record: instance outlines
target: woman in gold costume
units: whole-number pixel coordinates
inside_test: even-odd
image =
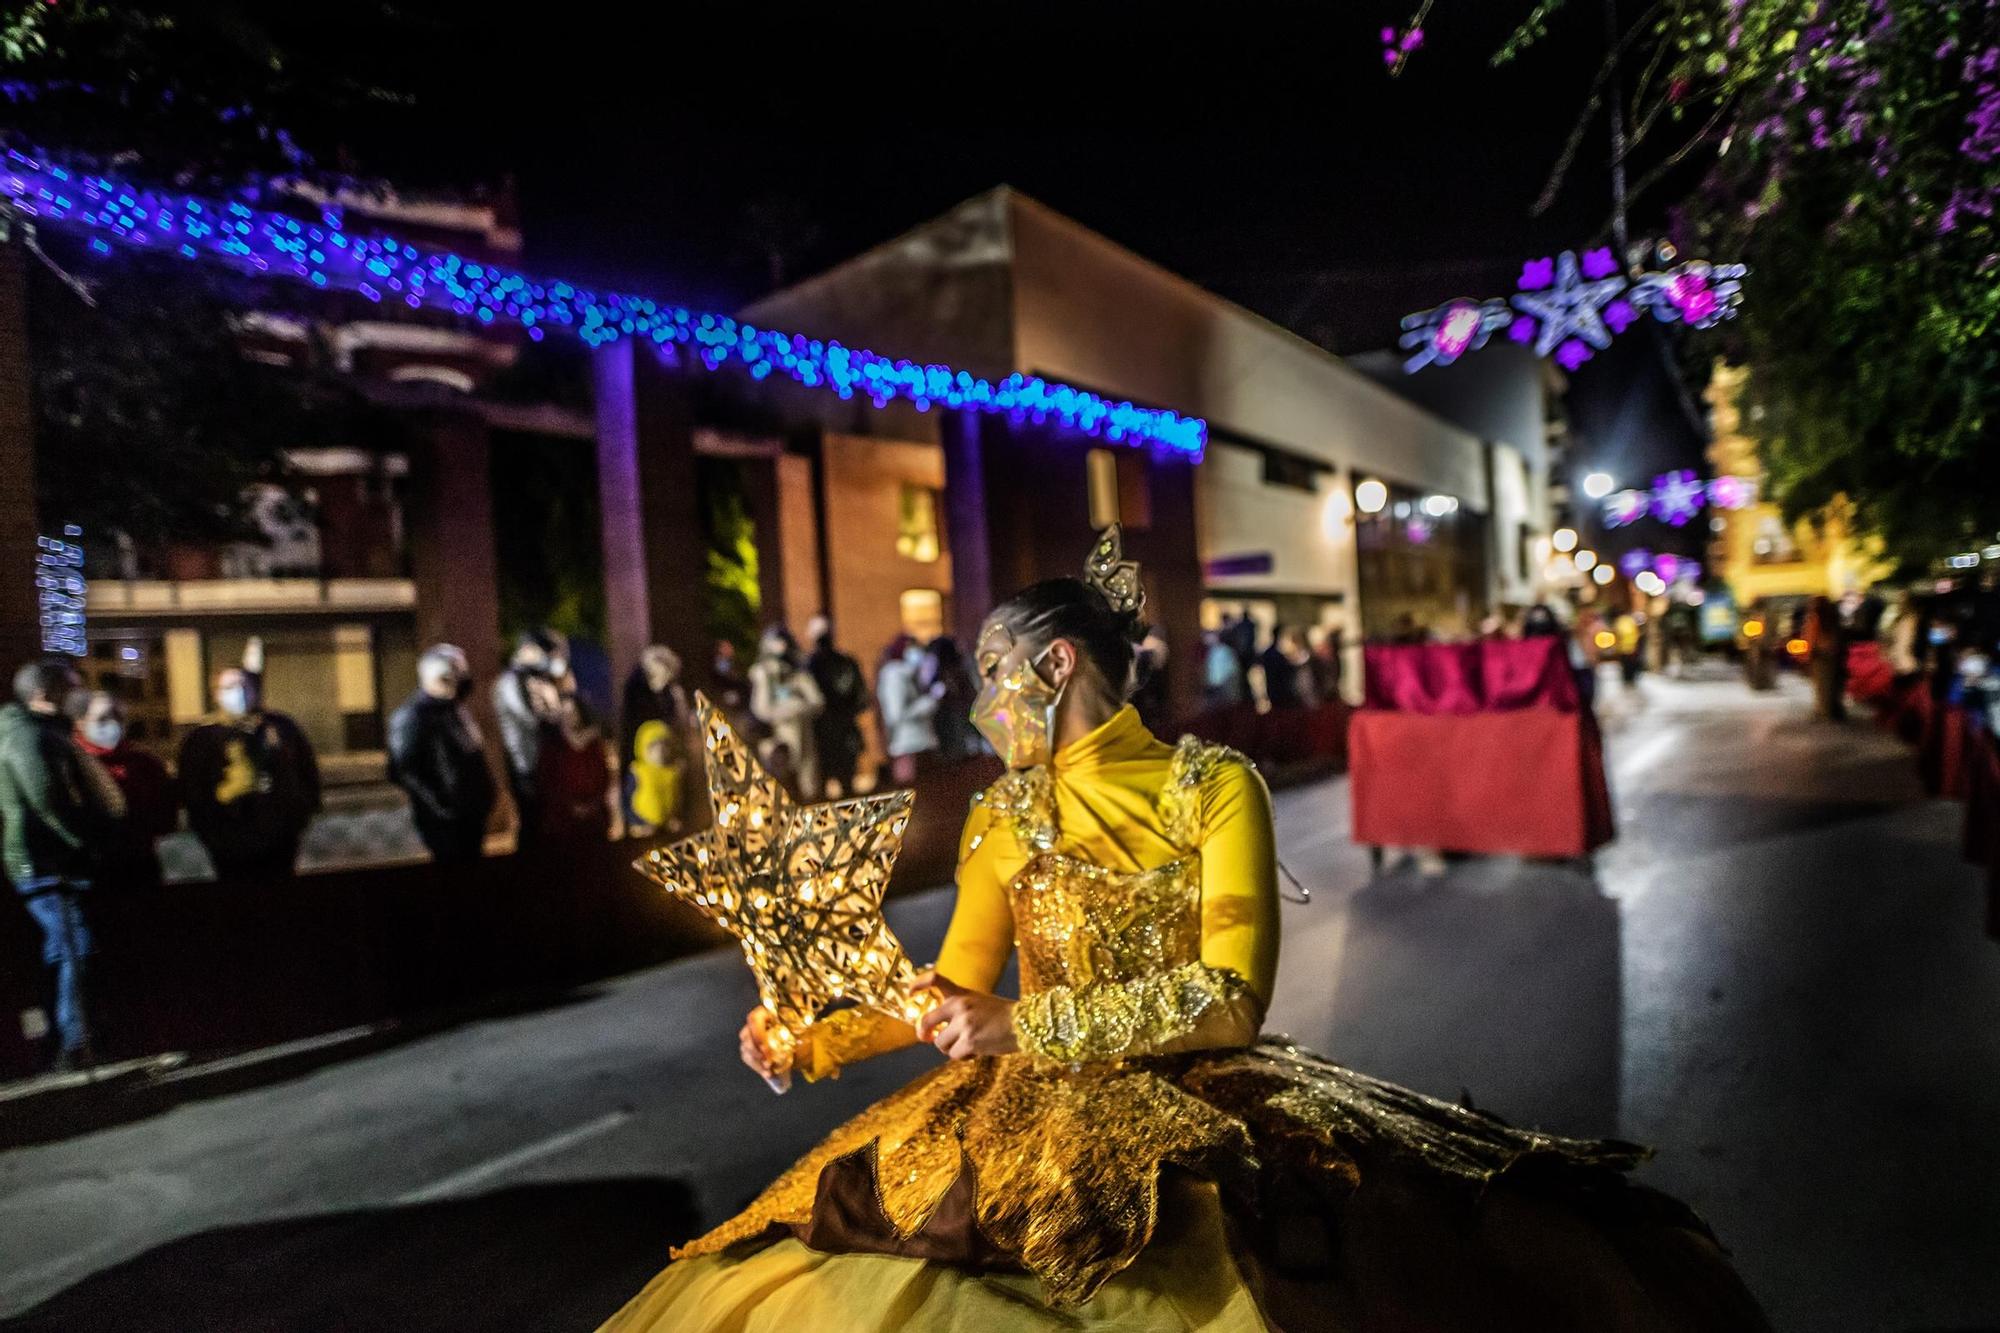
[[[1342,1068],[1259,1028],[1274,985],[1280,936],[1272,814],[1265,784],[1241,755],[1188,739],[1173,747],[1154,739],[1125,700],[1140,599],[1135,567],[1119,558],[1114,529],[1093,552],[1087,577],[1034,584],[991,614],[976,651],[982,686],[973,719],[1010,768],[975,804],[962,838],[956,908],[930,982],[938,1002],[914,1028],[869,1010],[847,1009],[814,1024],[792,1058],[808,1078],[922,1039],[949,1059],[839,1128],[734,1217],[695,1241],[604,1327],[616,1333],[1088,1330],[1337,1330],[1344,1332],[1724,1333],[1768,1327],[1709,1232],[1686,1207],[1624,1178],[1644,1149],[1533,1133]],[[745,1063],[770,1073],[761,1013],[743,1031]],[[992,993],[1018,949],[1020,1000]]]

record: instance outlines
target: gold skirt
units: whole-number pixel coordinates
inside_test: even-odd
[[[1277,1038],[1249,1048],[1063,1069],[1019,1055],[954,1062],[926,1073],[837,1129],[739,1214],[676,1252],[678,1259],[604,1327],[614,1331],[823,1333],[883,1329],[1264,1329],[1416,1333],[1517,1330],[1539,1333],[1722,1333],[1768,1327],[1706,1228],[1684,1207],[1623,1177],[1646,1154],[1632,1144],[1543,1136],[1345,1069]]]
[[[1261,1333],[1269,1327],[1244,1273],[1231,1257],[1215,1185],[1189,1180],[1174,1191],[1152,1244],[1078,1307],[1056,1312],[1045,1303],[1038,1281],[1024,1272],[977,1272],[923,1259],[875,1253],[823,1253],[791,1237],[742,1253],[712,1254],[673,1263],[603,1326],[603,1333],[974,1333],[1038,1333],[1042,1330]]]

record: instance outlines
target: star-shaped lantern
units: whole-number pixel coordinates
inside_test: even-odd
[[[766,1043],[783,1066],[799,1038],[834,1001],[853,1002],[913,1021],[925,1008],[911,996],[915,969],[881,912],[883,896],[905,832],[913,798],[908,790],[801,807],[764,769],[711,702],[699,693],[695,700],[714,815],[712,827],[650,853],[635,864],[641,872],[708,915],[738,940],[774,1023],[766,1031]]]

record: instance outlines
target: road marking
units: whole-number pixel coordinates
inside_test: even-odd
[[[1664,753],[1682,739],[1679,728],[1662,731],[1628,754],[1622,756],[1615,766],[1615,774],[1621,787],[1630,785],[1634,776],[1650,766]]]
[[[432,1202],[454,1195],[501,1176],[529,1163],[557,1154],[618,1127],[632,1117],[632,1111],[620,1109],[451,1174],[398,1197],[399,1205]]]

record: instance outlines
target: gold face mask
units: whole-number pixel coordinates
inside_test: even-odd
[[[970,713],[970,722],[1010,769],[1024,769],[1048,763],[1052,757],[1056,713],[1068,681],[1053,686],[1044,678],[1040,665],[1048,650],[1032,659],[1005,627],[995,625],[982,636],[976,657],[982,684]]]

